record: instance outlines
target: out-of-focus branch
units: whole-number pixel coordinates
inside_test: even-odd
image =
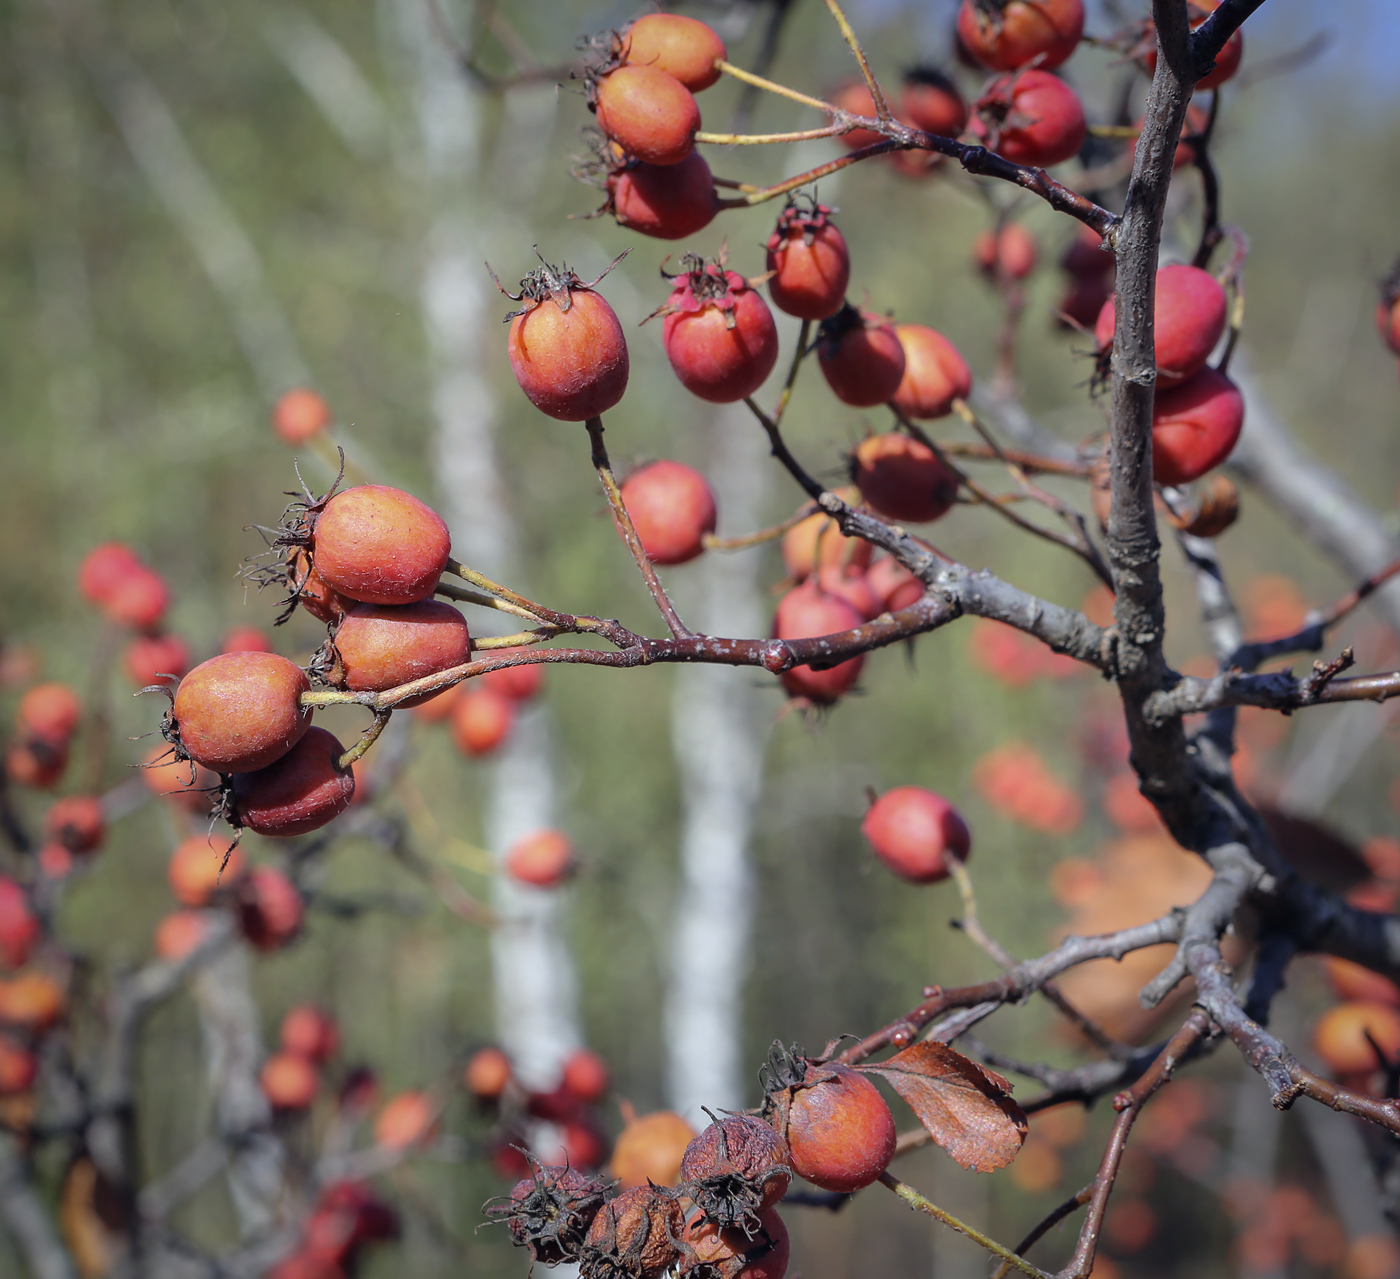
[[[24,1260],[34,1279],[77,1279],[77,1272],[72,1259],[54,1227],[54,1222],[31,1177],[29,1163],[22,1152],[17,1138],[0,1131],[0,1215],[17,1250]]]

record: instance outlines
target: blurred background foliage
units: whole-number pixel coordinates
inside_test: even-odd
[[[315,385],[336,409],[338,441],[373,476],[439,501],[418,276],[434,209],[418,150],[399,9],[419,0],[26,3],[0,10],[0,441],[0,633],[20,672],[0,694],[10,703],[35,667],[106,701],[115,737],[99,782],[123,785],[160,708],[132,700],[99,620],[73,589],[77,562],[98,541],[130,541],[174,586],[173,627],[204,657],[232,623],[271,624],[275,604],[236,575],[297,477],[267,422],[272,398],[295,380]],[[1113,733],[1114,699],[1087,674],[1008,683],[976,660],[988,634],[964,623],[869,659],[859,693],[818,719],[785,712],[777,682],[747,670],[732,677],[765,685],[774,721],[758,835],[758,930],[745,1016],[754,1067],[774,1037],[815,1048],[837,1033],[866,1031],[916,1003],[922,986],[989,976],[991,962],[946,924],[958,907],[952,884],[916,891],[875,867],[857,832],[866,788],[921,783],[956,798],[975,832],[972,872],[988,929],[1018,955],[1040,951],[1069,918],[1053,872],[1067,858],[1094,860],[1118,832],[1098,803],[1106,775],[1085,744]],[[1383,2],[1272,0],[1248,26],[1245,84],[1227,88],[1217,145],[1226,217],[1249,235],[1248,313],[1240,365],[1304,443],[1391,519],[1399,453],[1396,368],[1371,329],[1375,282],[1400,247],[1396,19]],[[563,786],[562,821],[582,851],[568,911],[587,1037],[639,1111],[662,1106],[660,1011],[674,883],[678,793],[669,744],[670,669],[618,673],[551,668],[547,682]],[[660,326],[633,327],[666,296],[656,270],[667,250],[728,251],[735,269],[757,275],[775,206],[728,214],[679,247],[638,239],[589,213],[600,197],[567,177],[587,115],[576,86],[550,82],[480,99],[480,156],[461,179],[496,270],[508,282],[530,269],[533,245],[590,278],[626,246],[634,251],[603,287],[630,331],[633,387],[607,425],[617,463],[667,456],[704,466],[713,411],[681,393],[660,353]],[[327,861],[325,890],[341,899],[386,892],[411,907],[344,918],[314,909],[301,944],[257,963],[256,982],[269,1036],[286,1006],[315,998],[342,1021],[346,1060],[371,1063],[387,1089],[440,1083],[493,1031],[486,936],[450,914],[372,844],[347,838]],[[1013,195],[949,173],[917,182],[873,162],[820,185],[852,245],[854,297],[949,334],[983,380],[993,367],[1001,304],[970,261],[971,239]],[[553,605],[658,627],[602,506],[580,428],[543,419],[514,389],[499,330],[481,356],[498,408],[498,447],[531,594]],[[1233,1225],[1217,1192],[1251,1159],[1226,1052],[1203,1068],[1197,1134],[1209,1149],[1194,1173],[1143,1154],[1129,1176],[1161,1224],[1133,1247],[1130,1229],[1107,1246],[1136,1275],[1234,1274]],[[168,814],[150,802],[129,813],[63,905],[61,932],[103,973],[146,957],[154,925],[172,906],[163,869],[174,838]],[[459,1163],[422,1162],[395,1176],[409,1225],[403,1250],[370,1257],[365,1275],[520,1275],[525,1263],[498,1231],[475,1232],[481,1200],[503,1188],[482,1157]],[[1019,374],[1028,410],[1063,439],[1102,430],[1085,340],[1050,323],[1064,282],[1054,263],[1075,229],[1029,198],[1015,208],[1042,246],[1022,329]],[[794,1270],[810,1278],[927,1271],[934,1242],[926,1223],[872,1193],[838,1216],[793,1212]],[[900,1174],[1010,1239],[1088,1177],[1107,1117],[1103,1105],[1053,1150],[1063,1169],[978,1180],[925,1151]],[[144,1161],[156,1173],[185,1154],[208,1122],[195,1015],[180,998],[159,1012],[143,1047]],[[1258,610],[1327,604],[1350,584],[1247,490],[1242,521],[1222,541],[1229,572]],[[1095,584],[1081,563],[978,510],[962,507],[932,532],[941,549],[1058,601],[1077,605]],[[1021,739],[1086,803],[1070,834],[1037,832],[988,801],[974,777],[985,753]],[[916,58],[948,65],[952,0],[851,4],[877,72],[891,79]],[[454,753],[441,730],[414,725],[412,779],[444,830],[479,842],[481,769]],[[1320,814],[1353,841],[1394,833],[1395,738],[1387,726]],[[813,470],[835,480],[845,450],[883,418],[842,408],[810,370],[789,410],[790,443]],[[503,11],[541,65],[568,62],[576,35],[626,21],[632,7],[581,0],[520,0]],[[795,0],[772,74],[810,92],[848,79],[852,64],[818,0]],[[1254,739],[1249,762],[1261,794],[1284,788],[1335,719],[1372,708],[1315,712]],[[1004,1051],[1069,1063],[1077,1051],[1035,1004],[996,1019],[986,1037]],[[776,179],[836,151],[822,143],[711,154],[714,171],[739,180]],[[1178,554],[1166,549],[1171,658],[1184,663],[1206,651]],[[1111,121],[1127,68],[1087,47],[1068,68],[1097,121]],[[1253,1169],[1332,1201],[1316,1157],[1289,1115],[1276,1170]],[[230,1239],[230,1208],[214,1184],[182,1210],[179,1226],[212,1247]],[[1170,244],[1192,245],[1200,211],[1195,173],[1182,171],[1172,202]],[[1340,635],[1376,659],[1393,647],[1363,610]],[[1300,963],[1291,1031],[1303,1038],[1321,981]],[[795,107],[772,98],[756,104],[754,131],[804,126]],[[279,651],[302,661],[319,638],[303,616],[275,634]],[[939,1274],[981,1273],[972,1249],[941,1237]],[[740,95],[726,82],[703,97],[707,125],[729,119]],[[774,521],[794,510],[801,494],[776,472],[766,501]],[[488,1126],[458,1099],[447,1129],[479,1143]],[[240,332],[235,303],[250,287],[269,326]],[[730,56],[751,63],[767,13],[760,5]],[[319,48],[335,99],[309,95],[306,62]],[[1331,39],[1301,66],[1264,69],[1322,32]],[[772,546],[758,550],[775,591],[783,570]],[[309,485],[329,483],[323,462],[301,458]],[[141,145],[179,153],[169,173]],[[1118,19],[1098,8],[1090,30],[1107,34]],[[480,874],[453,867],[470,891],[485,891]],[[485,60],[506,69],[505,51],[488,39]]]

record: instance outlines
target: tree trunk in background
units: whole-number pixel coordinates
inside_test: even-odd
[[[708,1122],[701,1109],[738,1110],[745,1106],[749,1080],[743,1057],[743,987],[748,972],[753,893],[750,844],[767,738],[776,701],[763,695],[752,673],[696,664],[678,672],[673,707],[673,746],[681,783],[680,880],[675,914],[671,980],[666,1003],[667,1090],[671,1107],[699,1126]],[[719,498],[725,529],[740,532],[759,527],[769,472],[763,435],[747,411],[736,407],[717,414],[712,430],[713,448],[708,477]],[[710,553],[700,562],[686,618],[698,630],[721,635],[764,634],[767,624],[758,575],[759,553]]]

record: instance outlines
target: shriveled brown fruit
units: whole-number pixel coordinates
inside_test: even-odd
[[[581,1279],[657,1279],[674,1266],[681,1254],[676,1242],[684,1228],[684,1214],[676,1198],[655,1186],[643,1185],[626,1190],[603,1207],[594,1218],[583,1247],[580,1268]]]
[[[689,1144],[681,1163],[682,1186],[709,1220],[721,1229],[736,1228],[749,1238],[760,1229],[760,1212],[779,1203],[791,1182],[790,1154],[783,1139],[770,1124],[755,1116],[733,1115],[716,1120]]]

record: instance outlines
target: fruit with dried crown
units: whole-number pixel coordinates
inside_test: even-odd
[[[1011,71],[1035,62],[1036,66],[1048,70],[1061,65],[1074,53],[1083,35],[1085,11],[1081,0],[964,0],[957,15],[957,33],[963,45],[971,55],[988,68],[998,71]]]
[[[694,136],[701,126],[700,111],[691,91],[675,77],[655,66],[626,63],[591,82],[590,98],[600,129],[629,155],[646,162],[661,165],[677,165],[694,151]]]
[[[606,1182],[568,1167],[542,1165],[531,1159],[529,1175],[513,1186],[509,1196],[491,1201],[484,1210],[488,1220],[505,1221],[515,1245],[528,1249],[532,1261],[551,1266],[578,1260],[593,1221],[605,1203],[608,1187]]]
[[[850,276],[850,253],[844,237],[831,219],[832,209],[809,200],[792,199],[780,215],[766,246],[769,295],[777,309],[803,320],[825,320],[842,308]]]
[[[760,1214],[780,1202],[791,1181],[790,1157],[784,1141],[769,1123],[752,1115],[731,1115],[715,1120],[690,1143],[681,1162],[681,1179],[687,1194],[718,1229],[735,1229],[750,1239],[761,1231]]]
[[[663,308],[663,344],[672,367],[684,387],[700,398],[713,403],[732,403],[753,394],[766,380],[777,361],[779,345],[775,323],[764,299],[740,274],[725,269],[722,258],[708,261],[689,253],[682,258],[684,272],[672,278],[672,292]]]
[[[310,691],[310,681],[303,670],[277,654],[245,651],[215,656],[200,664],[179,683],[163,731],[178,753],[218,773],[249,773],[269,766],[293,749],[310,727],[312,713],[298,704],[299,696]]]
[[[677,1243],[684,1228],[684,1214],[678,1201],[655,1186],[643,1185],[627,1189],[599,1209],[590,1226],[581,1252],[580,1279],[658,1279],[675,1265],[681,1255]]]
[[[1082,102],[1073,88],[1049,72],[1032,69],[996,80],[976,102],[972,130],[991,149],[1012,162],[1034,167],[1050,166],[1077,156],[1087,136],[1087,125]]]

